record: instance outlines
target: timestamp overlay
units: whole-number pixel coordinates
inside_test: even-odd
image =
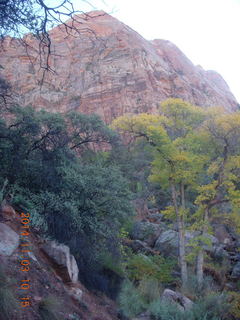
[[[19,265],[20,271],[22,275],[19,285],[20,292],[19,297],[21,307],[25,309],[31,306],[31,299],[30,295],[31,281],[29,278],[29,272],[31,267],[30,254],[32,252],[32,248],[30,236],[30,214],[28,213],[23,213],[22,211],[21,216],[21,220],[20,241],[21,239],[20,248],[20,256]]]

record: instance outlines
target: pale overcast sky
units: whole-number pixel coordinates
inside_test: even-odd
[[[126,24],[139,33],[145,38],[150,40],[156,38],[169,40],[178,46],[188,57],[194,64],[199,65],[208,70],[214,70],[220,73],[227,82],[231,90],[240,103],[240,83],[239,79],[240,75],[240,0],[134,0],[89,0],[90,3],[94,5],[96,9],[102,9],[114,16]],[[82,8],[82,1],[75,0],[75,3],[79,3],[80,8]]]

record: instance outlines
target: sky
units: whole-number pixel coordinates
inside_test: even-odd
[[[109,13],[132,28],[148,40],[157,39],[164,39],[169,40],[179,47],[188,58],[196,65],[200,65],[207,70],[214,70],[221,74],[228,84],[231,90],[240,103],[240,83],[239,79],[240,75],[240,0],[134,0],[89,0],[91,6],[83,5],[82,0],[75,0],[75,6],[85,10],[102,9]]]

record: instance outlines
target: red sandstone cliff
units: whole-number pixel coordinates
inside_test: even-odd
[[[74,32],[72,36],[68,35],[63,27],[59,26],[50,31],[52,46],[51,66],[56,72],[46,74],[43,85],[39,85],[43,73],[39,68],[37,53],[37,45],[32,35],[26,35],[25,40],[32,48],[28,48],[28,56],[24,47],[20,46],[16,40],[7,37],[0,52],[1,75],[9,80],[18,95],[20,103],[24,105],[32,104],[34,107],[63,112],[74,109],[86,113],[97,112],[108,124],[115,117],[127,112],[155,112],[161,101],[169,97],[179,97],[201,106],[223,105],[229,112],[237,109],[237,102],[226,83],[219,74],[213,71],[206,71],[195,65],[171,42],[164,40],[147,41],[133,30],[108,14],[100,12],[92,12],[88,18],[80,16],[79,33]]]

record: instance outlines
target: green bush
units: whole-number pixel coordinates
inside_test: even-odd
[[[183,313],[178,309],[176,305],[172,304],[163,303],[159,299],[152,302],[149,307],[149,310],[153,319],[156,320],[185,320],[191,320],[191,319],[183,317]]]
[[[136,254],[131,257],[128,262],[127,267],[127,271],[130,279],[135,280],[142,280],[145,278],[152,278],[159,282],[163,284],[171,283],[174,280],[171,274],[175,263],[172,259],[165,258],[161,256],[146,256],[142,254]]]
[[[146,303],[148,304],[155,300],[159,299],[161,294],[163,290],[160,284],[155,279],[151,278],[144,278],[139,282],[138,287],[137,287],[140,294]]]
[[[143,311],[146,307],[146,305],[141,295],[135,286],[129,280],[125,280],[122,285],[120,293],[118,298],[118,302],[120,307],[121,312],[127,317],[131,318],[137,315]]]
[[[149,310],[154,320],[225,320],[229,319],[228,314],[229,306],[226,301],[226,296],[222,295],[212,294],[201,299],[195,302],[191,310],[187,311],[182,311],[178,309],[176,305],[164,303],[160,301],[155,301],[149,306]]]

